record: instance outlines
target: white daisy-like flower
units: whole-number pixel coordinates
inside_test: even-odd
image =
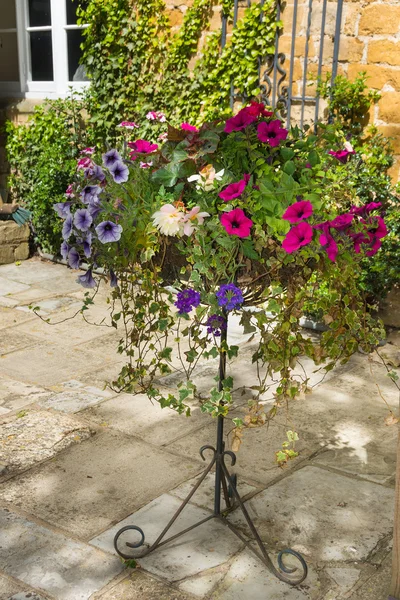
[[[202,169],[199,174],[194,174],[187,178],[188,182],[192,182],[194,181],[198,182],[196,186],[198,190],[202,189],[206,191],[210,191],[214,186],[214,180],[220,181],[224,174],[224,168],[217,173],[212,165],[208,165]]]
[[[168,236],[172,236],[176,235],[180,232],[181,226],[183,222],[184,216],[183,212],[171,204],[167,204],[162,206],[159,211],[155,212],[152,216],[153,221],[153,225],[163,234]]]

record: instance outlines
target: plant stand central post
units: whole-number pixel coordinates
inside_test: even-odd
[[[245,546],[255,554],[264,565],[280,580],[291,585],[298,585],[307,577],[308,571],[307,565],[304,559],[298,552],[288,548],[281,550],[277,557],[277,568],[273,563],[237,489],[236,482],[236,476],[230,473],[225,463],[225,456],[230,457],[232,467],[236,461],[235,453],[225,449],[224,435],[224,416],[220,414],[217,418],[217,434],[216,447],[205,445],[200,450],[201,458],[205,460],[205,451],[211,451],[213,455],[211,461],[190,492],[155,541],[151,544],[145,543],[145,535],[142,529],[135,525],[129,525],[121,528],[114,537],[114,548],[119,555],[126,560],[138,559],[143,558],[160,547],[177,539],[210,520],[216,519],[238,537]],[[166,535],[214,467],[215,467],[214,510],[206,517],[198,522],[174,535],[166,538]],[[219,391],[223,390],[226,373],[226,352],[228,321],[228,315],[224,310],[225,326],[221,332],[219,367]],[[250,540],[234,525],[227,518],[232,511],[239,507],[251,532]],[[139,536],[139,541],[132,543],[123,539],[126,533],[133,531]],[[294,557],[299,565],[294,567],[285,565],[283,557],[288,555]],[[146,548],[138,553],[133,552],[128,554],[125,548],[136,549],[142,546]],[[226,507],[221,511],[221,490],[223,490]],[[126,546],[122,550],[120,544]]]

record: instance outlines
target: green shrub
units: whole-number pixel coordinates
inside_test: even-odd
[[[84,99],[75,95],[63,100],[49,100],[36,108],[27,125],[16,125],[10,122],[6,124],[7,139],[6,150],[11,167],[9,186],[12,200],[26,206],[33,214],[32,221],[36,242],[45,252],[57,253],[60,245],[61,233],[59,221],[54,218],[53,204],[65,200],[64,193],[76,169],[76,159],[81,149],[90,145],[91,132],[87,129],[84,117],[86,104]]]

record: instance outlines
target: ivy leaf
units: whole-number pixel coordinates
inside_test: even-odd
[[[258,254],[254,248],[254,244],[252,240],[245,240],[242,244],[242,250],[245,257],[255,260],[259,260],[260,258]]]

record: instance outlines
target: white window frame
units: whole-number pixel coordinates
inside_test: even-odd
[[[28,0],[16,0],[16,9],[20,81],[20,91],[26,98],[61,97],[67,96],[70,87],[76,90],[87,88],[90,82],[70,82],[68,75],[68,59],[67,30],[85,29],[89,25],[67,25],[66,0],[50,0],[51,20],[51,26],[29,27]],[[52,31],[53,75],[53,81],[32,81],[29,33],[35,31],[47,31]]]

